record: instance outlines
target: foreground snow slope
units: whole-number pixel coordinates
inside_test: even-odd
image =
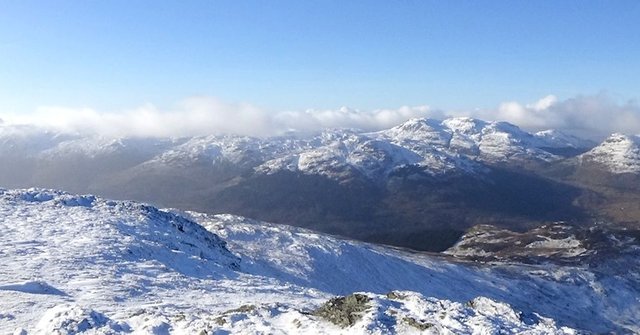
[[[507,302],[525,314],[536,312],[553,318],[565,325],[596,331],[627,328],[640,332],[640,278],[631,273],[624,277],[625,265],[635,267],[637,254],[610,258],[606,267],[595,264],[593,270],[587,263],[583,266],[537,265],[511,263],[479,264],[460,263],[436,254],[418,253],[336,238],[293,227],[265,223],[230,215],[209,216],[191,213],[193,218],[228,241],[230,250],[243,258],[243,271],[273,277],[284,278],[290,282],[335,294],[346,294],[355,290],[382,293],[397,289],[414,291],[442,299],[464,302],[480,296]]]
[[[0,190],[0,333],[70,334],[83,331],[96,334],[123,333],[151,334],[262,333],[436,333],[573,333],[567,326],[594,331],[638,331],[639,305],[637,289],[623,278],[600,277],[585,269],[573,267],[505,265],[476,267],[428,254],[419,254],[334,238],[304,230],[258,222],[228,215],[212,216],[191,213],[186,216],[131,202],[110,201],[90,196],[76,196],[49,190]],[[348,326],[337,326],[313,311],[334,295],[346,295],[361,290],[368,300]]]

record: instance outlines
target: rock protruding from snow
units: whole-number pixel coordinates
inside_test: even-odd
[[[594,250],[588,250],[590,244],[596,244],[594,241],[599,232],[591,231],[560,223],[542,225],[525,232],[515,232],[489,225],[479,225],[472,228],[452,247],[445,251],[445,253],[461,258],[477,261],[517,261],[525,263],[550,262],[578,262],[593,254]]]
[[[385,295],[361,292],[342,297],[336,297],[327,301],[311,313],[286,306],[252,305],[239,308],[219,315],[215,319],[218,326],[213,329],[231,333],[245,333],[249,329],[261,329],[263,333],[372,334],[414,334],[418,333],[437,334],[495,334],[499,333],[518,334],[578,334],[575,330],[565,327],[558,327],[553,320],[533,314],[527,317],[511,308],[508,304],[500,303],[484,297],[475,298],[465,304],[451,301],[425,297],[419,293],[407,291],[392,291]]]
[[[580,156],[583,163],[588,162],[594,162],[608,170],[610,172],[618,174],[625,173],[640,173],[640,137],[636,136],[630,136],[617,133],[612,135],[599,145],[591,150]]]

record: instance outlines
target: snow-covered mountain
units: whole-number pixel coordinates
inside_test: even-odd
[[[589,141],[582,141],[559,132],[549,132],[532,135],[507,122],[490,122],[464,117],[441,120],[429,119],[412,119],[398,126],[380,132],[359,134],[353,133],[323,134],[319,140],[311,141],[311,145],[301,146],[286,155],[267,162],[258,168],[259,172],[273,173],[282,169],[297,170],[310,174],[319,174],[338,179],[344,176],[345,171],[354,170],[374,180],[383,180],[395,169],[407,166],[415,166],[433,175],[439,175],[454,171],[469,173],[483,171],[482,163],[509,163],[516,164],[525,161],[547,162],[561,159],[544,148],[585,148],[581,145],[589,145]]]
[[[375,133],[360,133],[354,130],[344,129],[328,130],[319,135],[308,137],[285,136],[262,139],[238,136],[210,136],[174,139],[147,139],[125,138],[111,139],[101,137],[57,134],[30,127],[0,126],[0,153],[13,153],[36,159],[60,160],[70,157],[82,156],[89,159],[110,154],[114,155],[137,154],[142,160],[132,165],[144,164],[150,168],[176,164],[181,165],[205,162],[212,164],[224,162],[243,167],[255,168],[256,172],[271,173],[285,169],[311,174],[318,174],[339,179],[351,169],[371,178],[381,178],[400,166],[415,165],[432,174],[441,174],[453,169],[472,170],[472,161],[495,163],[523,160],[553,161],[559,158],[543,148],[577,148],[588,143],[558,132],[527,133],[516,126],[503,122],[492,122],[460,117],[442,121],[431,119],[412,119],[396,127]]]
[[[610,172],[616,174],[627,173],[640,174],[640,137],[636,136],[630,136],[616,133],[607,138],[606,140],[594,148],[580,156],[581,164],[595,163]]]
[[[164,207],[173,207],[212,213],[231,213],[314,229],[368,241],[433,251],[446,249],[470,226],[498,221],[507,228],[523,228],[548,221],[580,219],[586,211],[573,205],[577,192],[574,188],[535,174],[536,169],[564,161],[565,153],[583,149],[575,139],[557,132],[530,134],[511,124],[466,118],[453,118],[445,120],[413,119],[390,129],[372,133],[366,133],[351,129],[328,129],[319,134],[304,136],[293,133],[277,137],[266,138],[226,135],[216,135],[187,138],[111,138],[74,134],[60,134],[35,128],[0,125],[0,186],[14,188],[38,186],[154,203]]]
[[[230,215],[210,215],[159,210],[153,207],[132,202],[112,201],[93,196],[78,196],[57,191],[30,189],[26,190],[0,190],[0,255],[0,332],[22,334],[101,334],[134,333],[138,334],[305,333],[382,334],[393,333],[474,334],[497,333],[522,334],[576,334],[575,328],[588,332],[609,332],[628,333],[640,330],[640,302],[637,278],[599,271],[597,266],[511,263],[490,265],[455,261],[447,256],[412,252],[337,238],[302,229],[260,222]]]
[[[375,133],[363,133],[347,129],[328,130],[316,136],[305,137],[285,136],[262,139],[242,136],[209,136],[173,139],[107,138],[102,137],[58,134],[31,127],[0,126],[0,154],[7,156],[16,156],[38,162],[45,167],[47,162],[57,166],[59,161],[73,161],[83,158],[90,160],[113,156],[126,158],[122,166],[115,168],[112,174],[125,171],[130,168],[153,170],[190,166],[196,164],[228,164],[241,170],[252,169],[257,173],[273,174],[284,170],[324,176],[337,180],[358,176],[363,176],[372,180],[384,180],[395,170],[408,166],[418,167],[421,171],[434,175],[440,175],[455,171],[470,173],[482,171],[484,163],[516,163],[524,161],[550,162],[561,158],[548,150],[562,148],[582,148],[590,143],[561,133],[552,131],[530,134],[511,124],[503,122],[489,122],[468,118],[453,118],[442,121],[431,119],[412,119],[396,127]]]
[[[511,124],[504,122],[490,122],[464,117],[445,119],[441,122],[425,119],[412,119],[399,126],[379,133],[383,137],[403,146],[410,147],[419,152],[429,153],[432,149],[437,149],[451,156],[465,156],[483,161],[496,162],[521,159],[526,160],[552,160],[556,158],[551,154],[539,148],[546,146],[545,141],[530,134]]]

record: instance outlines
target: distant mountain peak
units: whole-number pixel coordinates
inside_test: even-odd
[[[627,135],[619,133],[614,133],[593,149],[580,156],[583,162],[594,162],[604,167],[609,171],[613,173],[640,173],[640,137],[631,135]]]
[[[455,132],[466,133],[466,134],[473,133],[477,133],[481,132],[483,128],[487,126],[489,122],[469,117],[454,117],[446,119],[441,123],[451,130]]]

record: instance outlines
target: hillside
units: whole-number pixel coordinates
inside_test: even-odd
[[[614,330],[620,333],[638,331],[638,286],[634,278],[596,272],[589,266],[523,265],[512,263],[485,265],[455,261],[447,256],[411,252],[341,239],[297,228],[264,223],[228,215],[214,216],[174,213],[131,202],[111,201],[92,196],[77,196],[57,191],[31,190],[0,190],[0,228],[5,233],[1,242],[0,332],[69,334],[81,331],[92,333],[113,333],[186,334],[218,331],[284,333],[409,333],[423,330],[429,333],[475,333],[494,332],[544,334],[572,334],[570,327],[599,332]]]

